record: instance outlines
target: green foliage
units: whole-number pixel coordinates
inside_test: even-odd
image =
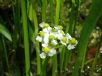
[[[77,52],[78,50],[78,57],[76,63],[75,68],[72,73],[72,76],[79,76],[79,74],[78,74],[80,66],[82,62],[83,58],[85,58],[86,51],[88,43],[89,38],[92,31],[96,24],[98,20],[102,14],[102,7],[101,9],[102,5],[101,4],[102,0],[96,0],[98,1],[94,0],[92,5],[88,16],[86,20],[83,25],[83,28],[81,33],[78,47]]]
[[[8,30],[8,29],[4,27],[5,26],[0,23],[0,33],[4,36],[9,40],[12,41],[11,35]]]
[[[88,76],[93,76],[94,72],[96,74],[102,75],[102,70],[96,73],[96,65],[100,66],[102,62],[101,57],[102,59],[99,49],[102,45],[101,37],[102,35],[102,25],[101,21],[102,19],[100,18],[102,15],[102,0],[7,0],[0,0],[0,20],[2,20],[3,20],[3,23],[0,21],[0,72],[2,75],[11,76],[38,76],[49,76],[47,75],[56,76],[81,76],[87,73]],[[36,41],[36,37],[39,35],[39,31],[43,30],[42,29],[39,25],[41,22],[45,22],[51,25],[51,27],[58,26],[56,25],[61,25],[63,28],[63,30],[66,34],[67,32],[69,33],[78,40],[78,45],[76,50],[76,48],[72,50],[67,50],[67,48],[63,46],[57,49],[57,54],[52,57],[53,58],[48,57],[47,56],[45,60],[40,59],[40,53],[43,50],[40,43]],[[87,57],[89,55],[87,55],[90,50],[90,48],[96,48],[97,50],[98,51],[93,54],[93,57],[88,60]],[[95,34],[92,32],[96,25],[99,26],[97,31],[101,33],[94,32]],[[91,42],[93,38],[95,39],[95,43]],[[86,69],[87,64],[91,68]],[[91,32],[96,38],[92,36],[91,38]],[[86,71],[83,74],[82,71]],[[93,52],[91,53],[95,52],[91,50]],[[72,65],[76,64],[75,65],[75,66]],[[90,53],[89,54],[91,57]]]
[[[25,64],[26,72],[26,76],[29,76],[30,74],[30,59],[29,52],[30,54],[29,49],[29,43],[28,32],[28,28],[27,17],[27,13],[25,4],[25,0],[23,0],[21,1],[21,5],[22,17],[23,25],[24,39],[24,43],[25,57]]]

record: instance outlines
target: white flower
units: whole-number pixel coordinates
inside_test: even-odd
[[[53,39],[51,42],[53,45],[57,45],[58,43],[56,42],[58,41]]]
[[[44,22],[43,22],[38,25],[42,28],[44,27]]]
[[[44,32],[47,34],[49,34],[50,31],[46,28],[44,28],[43,31]]]
[[[43,22],[38,25],[42,28],[49,27],[49,24],[44,22]]]
[[[56,36],[56,32],[50,32],[50,35],[54,36],[54,38],[58,37]]]
[[[68,38],[67,37],[63,37],[61,40],[61,42],[63,45],[67,45],[68,41]]]
[[[66,46],[66,43],[61,40],[61,43]]]
[[[52,56],[56,54],[56,51],[53,47],[48,54],[48,56]]]
[[[59,28],[55,26],[55,28],[54,26],[55,30],[58,30]]]
[[[64,37],[63,36],[61,33],[56,33],[57,38],[60,40]]]
[[[42,37],[38,36],[36,38],[37,41],[41,42],[42,41]]]
[[[50,26],[47,28],[49,32],[50,30],[51,32],[52,28]]]
[[[60,34],[65,35],[65,34],[62,30],[58,30],[58,34]]]
[[[71,50],[75,48],[75,46],[70,44],[67,46],[68,50]]]
[[[58,34],[57,36],[60,41],[63,37],[63,35],[62,34]]]
[[[48,47],[48,44],[43,43],[42,46],[43,47]]]
[[[71,38],[70,34],[67,33],[66,36],[68,39],[72,39],[72,36]]]
[[[61,30],[58,30],[56,33],[56,35],[57,39],[61,40],[63,38],[63,34],[62,34]]]
[[[40,58],[45,59],[46,57],[46,55],[43,51],[40,55]]]
[[[36,40],[40,42],[42,42],[42,53],[40,54],[40,58],[44,59],[48,56],[52,57],[52,56],[56,54],[56,48],[60,48],[59,47],[63,45],[68,46],[66,47],[70,50],[74,49],[78,42],[74,37],[73,39],[69,33],[65,34],[63,30],[62,31],[63,27],[61,26],[54,26],[54,28],[50,27],[51,26],[47,23],[43,22],[38,25],[43,29],[39,32],[39,36],[36,37]],[[59,44],[59,46],[57,47],[55,46],[57,45]]]
[[[49,43],[49,34],[45,34],[44,39],[44,43],[47,44]]]

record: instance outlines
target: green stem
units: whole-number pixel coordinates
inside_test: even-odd
[[[4,54],[5,58],[4,57],[5,60],[6,68],[9,72],[9,68],[8,59],[6,47],[4,38],[2,36],[3,46],[4,50]]]
[[[22,17],[23,27],[24,39],[24,43],[25,57],[25,64],[26,72],[26,76],[30,76],[30,62],[29,49],[29,45],[28,32],[28,28],[27,24],[28,26],[27,21],[27,12],[25,2],[25,0],[21,0],[21,5]]]
[[[51,14],[50,12],[51,16],[50,14],[51,22],[52,23],[54,23],[54,1],[52,0],[50,0],[50,10]]]
[[[47,67],[46,66],[48,62],[48,58],[44,59],[46,60],[42,60],[42,71],[41,76],[46,76],[46,69]]]
[[[35,39],[36,38],[38,34],[38,29],[39,31],[38,27],[38,23],[37,16],[35,9],[36,6],[33,6],[33,2],[34,3],[32,0],[32,13],[34,14],[32,14],[34,26],[35,28],[34,37]],[[36,44],[36,48],[37,58],[37,75],[40,75],[41,71],[41,67],[40,56],[39,57],[40,53],[40,49],[39,42],[36,42],[34,38],[34,41],[32,41]]]
[[[91,70],[89,74],[89,76],[93,76],[93,73],[95,69],[95,65],[97,62],[97,58],[98,60],[99,53],[97,52],[95,56],[94,60],[92,64]]]
[[[0,60],[3,60],[1,62],[3,63],[3,67],[2,71],[4,72],[8,72],[9,74],[9,66],[7,53],[5,42],[4,37],[2,36],[0,36],[0,56],[1,56]],[[1,34],[0,33],[0,35],[1,35]]]
[[[57,76],[57,55],[55,55],[52,57],[53,63],[52,72],[52,76]]]
[[[60,19],[62,16],[62,10],[64,2],[64,0],[60,0],[60,11],[59,15],[60,13]]]
[[[42,0],[42,21],[45,22],[46,22],[46,10],[47,4],[47,0]]]
[[[64,69],[66,71],[68,64],[71,58],[71,51],[69,49],[65,55],[65,58]],[[63,75],[66,76],[66,73]]]
[[[56,15],[55,19],[55,23],[57,26],[59,22],[59,18],[60,8],[60,0],[56,0]]]
[[[59,48],[60,54],[60,76],[62,76],[63,66],[63,64],[65,56],[64,57],[65,53],[65,47],[64,46],[61,48]],[[60,0],[60,6],[59,15],[61,19],[62,16],[62,11],[64,0]]]
[[[53,63],[52,72],[52,76],[56,76],[57,74],[57,55],[54,55],[52,59],[53,59]],[[59,22],[59,18],[60,6],[60,0],[56,0],[56,14],[55,23],[57,26]]]
[[[37,58],[37,75],[40,75],[41,73],[41,67],[40,56],[39,57],[40,53],[40,49],[39,44],[40,43],[36,42],[36,46]]]
[[[82,63],[81,67],[81,71],[83,71],[85,62],[86,53],[84,53]]]
[[[65,53],[65,47],[62,47],[62,49],[59,49],[60,53],[60,76],[62,76],[63,66],[64,59],[65,55],[64,57]]]

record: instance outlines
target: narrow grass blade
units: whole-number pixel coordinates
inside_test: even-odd
[[[8,57],[6,47],[5,38],[2,36],[0,36],[0,54],[1,52],[0,56],[2,56],[0,58],[3,64],[3,69],[2,69],[4,72],[8,72],[8,74],[10,70],[9,69]],[[0,33],[0,35],[1,35],[1,34]]]
[[[11,35],[7,28],[3,27],[5,26],[0,23],[0,33],[4,36],[9,40],[12,41]]]
[[[35,1],[31,0],[31,2],[29,12],[29,17],[31,20],[33,24],[34,22],[33,26],[34,24],[34,40],[33,38],[34,41],[33,41],[36,46],[36,50],[37,58],[37,75],[40,75],[41,73],[41,68],[40,55],[39,57],[40,53],[40,49],[39,42],[37,42],[35,41],[37,34],[38,36],[38,29],[39,31],[38,26],[38,21],[36,11],[35,7],[36,9],[36,1],[34,0]],[[34,4],[35,4],[35,5],[34,6]]]
[[[60,0],[56,0],[56,14],[55,19],[55,23],[57,26],[59,22],[59,18],[60,8]]]
[[[42,22],[46,22],[46,10],[47,4],[47,0],[42,0]]]
[[[26,7],[25,0],[21,0],[21,5],[22,17],[23,25],[24,39],[24,43],[25,57],[25,64],[26,72],[26,76],[30,76],[30,62],[29,49],[29,43],[28,34],[28,30],[27,17],[27,12]]]
[[[50,13],[51,23],[55,24],[54,23],[54,1],[52,0],[50,0]]]
[[[89,76],[93,76],[93,73],[95,69],[95,65],[96,65],[99,54],[99,52],[97,52],[95,56],[94,60],[92,64],[92,66],[90,71]]]

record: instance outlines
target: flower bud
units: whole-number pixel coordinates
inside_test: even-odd
[[[45,33],[42,31],[40,31],[40,36],[44,36]]]
[[[49,49],[51,48],[45,47],[41,49],[43,50],[41,51],[45,51],[43,52],[47,53],[51,50]]]
[[[72,38],[69,43],[72,44],[76,44],[76,42],[77,42],[75,38]]]
[[[50,35],[49,38],[51,40],[55,38],[54,35]]]

